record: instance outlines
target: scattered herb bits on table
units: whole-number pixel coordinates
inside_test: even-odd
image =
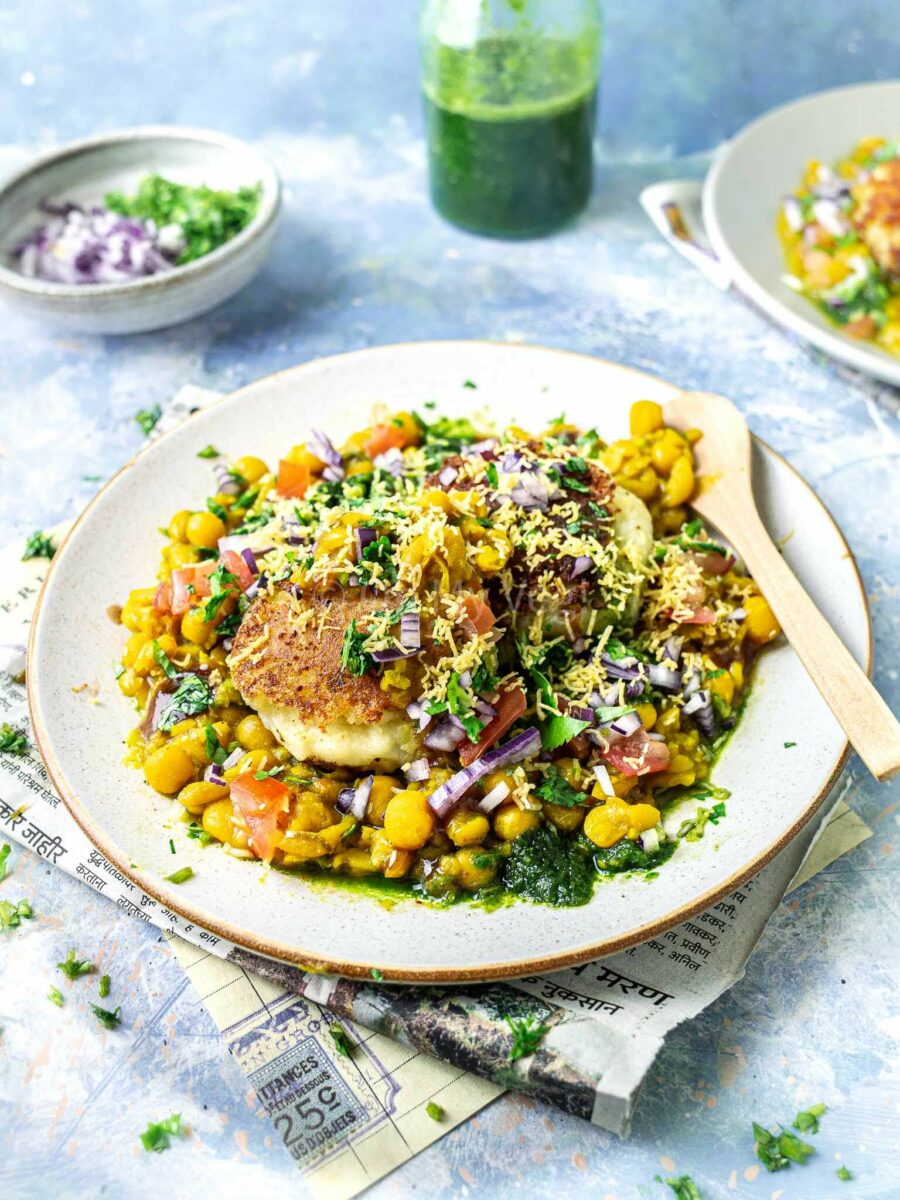
[[[64,284],[92,284],[125,282],[165,272],[209,254],[241,232],[256,215],[261,195],[261,184],[232,192],[182,184],[152,173],[142,179],[135,194],[107,193],[102,204],[86,208],[72,202],[46,202],[41,206],[48,218],[14,249],[13,256],[22,275]]]
[[[518,898],[559,906],[586,904],[599,877],[623,870],[653,872],[673,851],[681,835],[695,841],[725,817],[725,794],[709,782],[716,756],[738,720],[757,653],[780,634],[776,619],[752,579],[688,508],[695,488],[692,445],[702,434],[667,429],[659,405],[643,400],[631,410],[631,436],[611,444],[556,417],[539,434],[401,412],[352,434],[338,449],[322,431],[286,450],[275,467],[251,455],[210,464],[211,494],[170,517],[157,582],[130,593],[120,612],[128,636],[118,673],[118,685],[143,714],[129,741],[129,760],[156,791],[181,801],[188,837],[220,844],[234,857],[442,904],[467,897],[491,906]],[[675,833],[664,829],[666,811],[689,792],[702,807]]]
[[[814,160],[807,165],[797,192],[784,199],[776,224],[788,267],[787,284],[809,298],[828,318],[855,339],[872,342],[892,353],[900,353],[900,227],[895,219],[900,203],[900,142],[871,137],[861,140],[848,156],[831,167]]]

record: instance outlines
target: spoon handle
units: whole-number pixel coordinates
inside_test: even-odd
[[[712,503],[707,515],[734,544],[776,615],[789,641],[856,751],[875,778],[883,782],[900,772],[900,725],[885,702],[804,589],[769,536],[751,500],[747,504],[726,503],[727,515],[714,513]],[[696,506],[701,515],[704,507],[702,500]]]

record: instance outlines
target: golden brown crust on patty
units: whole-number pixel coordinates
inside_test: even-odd
[[[857,204],[852,218],[859,233],[873,256],[884,271],[900,276],[900,160],[894,160],[879,165],[873,170],[869,178],[852,189],[852,195]]]
[[[299,623],[297,617],[298,604],[284,587],[260,595],[248,610],[234,640],[230,658],[233,681],[249,705],[261,700],[290,709],[299,720],[325,729],[332,721],[345,719],[354,724],[373,724],[397,705],[381,687],[377,675],[354,676],[340,666],[345,633],[351,621],[388,607],[384,596],[362,596],[345,592],[315,593],[305,597],[298,603],[313,612],[311,618]]]

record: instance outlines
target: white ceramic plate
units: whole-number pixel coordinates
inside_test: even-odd
[[[719,155],[706,180],[703,193],[703,216],[710,242],[736,285],[760,306],[768,315],[829,355],[881,380],[900,386],[900,359],[873,345],[850,338],[826,319],[810,301],[790,289],[782,280],[787,271],[774,225],[782,198],[795,190],[807,161],[814,158],[828,164],[846,155],[863,136],[883,136],[889,139],[900,136],[900,80],[829,90],[778,108],[747,126]]]
[[[209,492],[210,468],[196,451],[211,442],[231,458],[251,451],[272,462],[315,423],[341,438],[369,421],[373,402],[409,409],[434,399],[438,412],[460,413],[485,405],[498,420],[538,428],[561,409],[582,426],[596,425],[609,439],[626,434],[629,405],[640,397],[664,401],[677,390],[659,379],[603,361],[552,350],[474,342],[442,342],[388,347],[325,359],[263,379],[193,417],[135,458],[98,494],[55,557],[32,626],[28,671],[29,696],[36,737],[53,780],[79,824],[121,870],[172,909],[252,950],[346,974],[366,974],[375,966],[390,980],[445,982],[522,975],[594,958],[641,940],[708,905],[753,873],[795,834],[820,804],[843,762],[846,739],[788,645],[777,645],[765,653],[743,721],[718,765],[715,781],[731,790],[726,819],[697,843],[683,843],[655,881],[622,877],[601,881],[589,906],[562,910],[521,903],[490,913],[462,904],[443,911],[405,900],[388,912],[374,900],[232,859],[214,846],[203,849],[171,818],[172,804],[149,790],[140,773],[122,765],[122,743],[136,716],[113,682],[112,665],[121,653],[125,632],[107,619],[106,608],[154,578],[161,544],[155,528],[181,506],[196,504]],[[758,443],[755,448],[756,487],[764,519],[774,538],[786,538],[786,557],[859,660],[866,663],[870,646],[866,602],[852,557],[836,526],[808,486],[780,457]],[[163,882],[175,865],[193,865],[197,875],[182,887]],[[96,682],[102,703],[94,706],[73,685]]]
[[[89,137],[36,159],[4,182],[0,188],[0,297],[24,313],[60,328],[87,333],[119,334],[141,332],[189,320],[231,297],[259,271],[271,248],[280,208],[280,178],[268,159],[249,144],[218,132],[175,126],[147,126]],[[207,255],[168,272],[129,281],[91,285],[68,285],[22,276],[10,252],[47,217],[39,206],[45,201],[72,201],[86,207],[100,203],[108,191],[134,192],[143,176],[155,172],[181,183],[235,191],[241,187],[263,184],[259,207],[251,222],[236,236]]]

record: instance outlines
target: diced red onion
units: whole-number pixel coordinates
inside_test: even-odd
[[[474,708],[479,717],[486,722],[490,721],[497,715],[497,711],[495,707],[480,697],[475,700]]]
[[[427,734],[424,739],[424,745],[430,749],[446,752],[450,752],[457,748],[466,737],[465,731],[455,726],[448,720],[442,722]]]
[[[376,662],[381,663],[395,661],[408,658],[413,656],[419,651],[413,650],[407,650],[396,646],[378,650],[372,652],[372,657]]]
[[[702,677],[700,671],[696,668],[692,668],[684,685],[682,690],[685,697],[689,697],[698,691],[701,687]]]
[[[221,765],[223,772],[232,768],[237,765],[245,752],[242,748],[238,747],[231,752]]]
[[[409,610],[402,615],[400,625],[400,643],[404,650],[417,653],[421,647],[420,614],[418,610]]]
[[[218,764],[212,763],[204,770],[203,777],[204,781],[211,783],[218,786],[226,786],[226,782],[221,775],[221,768]]]
[[[593,767],[593,772],[600,785],[604,795],[609,796],[615,796],[614,790],[608,769],[605,765],[599,764]]]
[[[815,200],[812,210],[813,216],[817,223],[823,227],[826,231],[836,237],[842,236],[849,228],[849,224],[844,217],[838,205],[833,199],[823,199]]]
[[[632,656],[614,659],[605,653],[601,653],[600,660],[609,679],[635,680],[641,677],[641,664]]]
[[[249,547],[247,547],[241,551],[241,556],[252,573],[258,574],[259,570],[254,553]]]
[[[400,449],[396,447],[392,447],[381,454],[375,456],[372,463],[378,468],[385,471],[395,477],[398,477],[404,473],[405,465],[405,461],[402,453]]]
[[[631,712],[623,715],[615,719],[610,726],[611,731],[622,736],[628,736],[642,727],[642,723],[639,716],[636,712]]]
[[[681,680],[680,674],[676,669],[667,667],[661,664],[650,664],[647,668],[647,677],[652,685],[662,691],[676,691],[680,688]]]
[[[458,472],[453,466],[446,466],[440,471],[438,478],[443,487],[450,487],[456,480],[458,476]]]
[[[370,775],[357,787],[350,808],[350,814],[361,822],[365,820],[367,804],[372,790],[374,780],[374,776]]]
[[[342,457],[326,434],[320,430],[313,427],[307,442],[307,447],[312,454],[326,465],[338,473],[336,479],[342,479],[344,474]]]
[[[646,735],[647,739],[653,741],[665,741],[665,738],[663,734],[652,732],[647,732]]]
[[[407,714],[410,718],[418,723],[418,731],[423,732],[433,720],[432,714],[427,713],[421,700],[416,700],[407,705],[406,710]]]
[[[504,473],[513,473],[519,470],[523,461],[523,457],[519,451],[507,451],[500,462],[500,470]]]
[[[660,846],[658,830],[655,827],[648,830],[642,831],[639,836],[642,848],[647,854],[652,854],[658,851]]]
[[[705,736],[712,736],[715,726],[715,716],[710,692],[704,688],[693,693],[683,707],[683,713],[692,716],[697,726]]]
[[[485,775],[499,768],[517,763],[539,752],[541,745],[540,731],[535,727],[529,729],[517,735],[504,745],[489,752],[451,777],[446,783],[438,787],[429,798],[429,804],[438,816],[445,816],[459,801],[472,785]]]
[[[329,482],[340,482],[344,477],[343,472],[343,468],[339,468],[328,466],[323,470],[322,475],[323,479]]]
[[[505,781],[501,780],[479,802],[477,807],[484,813],[490,813],[502,803],[510,795],[510,790],[509,786]]]
[[[668,638],[664,644],[663,650],[664,658],[673,662],[677,665],[680,660],[682,649],[683,639],[677,636],[673,636]]]
[[[408,764],[404,769],[404,773],[408,781],[413,782],[421,782],[428,779],[431,774],[431,767],[428,759],[423,757]]]
[[[369,545],[377,539],[377,531],[371,528],[358,526],[355,531],[360,554],[361,555],[363,550]]]
[[[741,607],[734,609],[730,614],[728,619],[739,622],[744,620],[747,614],[745,609]]]
[[[592,724],[595,719],[595,712],[591,707],[570,705],[565,714],[576,719],[586,721]]]
[[[797,197],[793,196],[786,196],[783,201],[783,212],[789,228],[794,232],[799,232],[802,228],[804,223],[800,203]]]
[[[486,451],[491,451],[498,445],[498,438],[488,438],[472,444],[464,449],[462,453],[467,456],[472,455],[481,455]]]
[[[573,560],[573,564],[570,573],[570,579],[575,579],[589,570],[593,565],[593,561],[589,555],[579,555]]]
[[[472,675],[470,670],[464,670],[459,677],[459,683],[463,688],[468,689],[472,687]]]

